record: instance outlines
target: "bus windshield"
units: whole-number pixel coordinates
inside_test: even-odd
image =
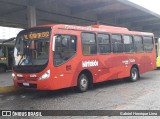
[[[42,29],[36,29],[28,31],[27,30],[20,33],[17,38],[14,50],[14,55],[15,61],[14,65],[17,66],[39,65],[43,65],[47,63],[48,62],[49,54],[50,35],[50,30],[45,28],[46,29],[40,28]]]
[[[6,47],[2,46],[0,46],[0,57],[6,57]]]

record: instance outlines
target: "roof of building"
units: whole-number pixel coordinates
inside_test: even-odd
[[[60,23],[68,24],[83,25],[91,25],[97,23],[117,26],[126,27],[130,30],[142,31],[147,32],[153,32],[158,35],[159,35],[160,31],[160,15],[159,15],[144,8],[126,0],[40,0],[0,0],[0,26],[6,26],[23,28],[27,28],[28,26],[28,15],[27,17],[28,6],[32,6],[36,8],[37,25],[45,24]]]

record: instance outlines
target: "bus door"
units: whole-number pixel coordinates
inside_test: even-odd
[[[56,30],[55,29],[53,39],[53,44],[52,48],[53,52],[53,62],[55,73],[54,72],[56,79],[57,77],[57,82],[59,87],[67,87],[71,86],[74,82],[72,81],[73,77],[74,72],[75,74],[77,63],[77,57],[75,57],[78,48],[77,47],[77,41],[78,35],[76,31],[62,30]]]

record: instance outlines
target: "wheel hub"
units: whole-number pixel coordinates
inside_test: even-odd
[[[82,80],[81,78],[81,83],[80,83],[82,88],[86,88],[87,86],[87,81],[84,77]]]
[[[134,72],[133,70],[132,75],[133,80],[136,80],[137,76],[137,74],[135,70]]]

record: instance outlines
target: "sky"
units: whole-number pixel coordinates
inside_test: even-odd
[[[17,37],[16,36],[18,33],[19,32],[24,29],[14,28],[8,27],[4,27],[0,26],[0,40],[3,40],[8,39],[13,37]]]
[[[145,8],[149,9],[149,10],[154,12],[158,14],[160,14],[160,0],[128,0],[130,1],[144,7]],[[23,30],[21,29],[11,28],[1,27],[0,25],[0,30],[1,36],[0,34],[0,39],[8,39],[12,37],[15,37],[19,31]]]
[[[160,14],[160,0],[128,0],[130,1],[144,7],[145,8],[146,8],[158,14]]]

